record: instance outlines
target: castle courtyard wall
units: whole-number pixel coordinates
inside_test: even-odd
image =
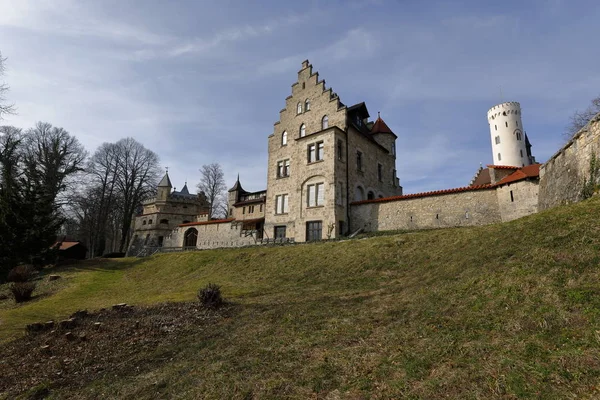
[[[255,238],[255,234],[246,237],[242,229],[242,223],[234,221],[232,222],[216,223],[208,224],[194,225],[175,228],[165,240],[164,248],[181,248],[184,244],[185,233],[190,229],[197,229],[198,235],[196,249],[210,249],[226,247],[239,247],[252,245],[256,244]]]
[[[516,182],[507,184],[497,188],[496,191],[502,222],[506,222],[539,212],[538,211],[538,200],[539,184],[537,180],[522,180]]]
[[[465,226],[478,226],[502,222],[496,189],[481,189],[456,193],[440,194],[395,200],[369,202],[351,205],[351,232],[362,228],[367,232],[391,230],[410,230]]]
[[[593,153],[598,158],[600,150],[600,114],[598,114],[564,146],[547,161],[540,169],[539,210],[545,210],[560,205],[582,200],[581,192],[585,180],[589,178],[590,162]]]

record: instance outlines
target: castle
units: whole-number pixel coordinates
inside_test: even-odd
[[[134,234],[128,254],[135,255],[145,248],[170,249],[232,247],[274,242],[300,242],[339,238],[357,231],[412,229],[481,225],[512,220],[537,212],[539,205],[548,201],[538,199],[545,166],[537,164],[531,152],[531,144],[523,128],[519,102],[506,102],[492,107],[487,113],[494,164],[478,170],[468,186],[432,192],[404,195],[396,171],[396,135],[379,115],[373,122],[365,102],[346,106],[305,60],[302,67],[268,140],[268,167],[266,191],[246,192],[238,179],[228,193],[228,213],[225,219],[213,220],[208,217],[208,207],[204,195],[191,195],[186,186],[179,192],[173,192],[168,172],[158,185],[156,197],[143,203],[143,213],[134,219]],[[600,131],[594,124],[593,139],[578,164],[584,163],[598,147]],[[571,141],[583,140],[588,137],[580,133]],[[545,193],[552,190],[553,184],[544,183]]]

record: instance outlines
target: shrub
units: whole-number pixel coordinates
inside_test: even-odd
[[[209,283],[208,285],[201,289],[198,294],[198,298],[204,307],[215,309],[219,307],[223,304],[223,300],[221,294],[220,287],[215,284]]]
[[[10,270],[7,277],[7,281],[12,282],[19,283],[23,283],[28,281],[34,276],[35,270],[33,266],[24,264],[25,265],[20,265]]]
[[[27,301],[32,298],[32,294],[35,288],[35,283],[31,282],[16,282],[11,285],[10,289],[14,297],[15,302],[19,303]]]

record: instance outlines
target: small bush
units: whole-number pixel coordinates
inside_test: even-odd
[[[198,294],[198,298],[204,307],[215,309],[219,307],[223,304],[223,300],[221,294],[220,287],[215,284],[209,283],[208,285],[201,289]]]
[[[35,269],[30,265],[20,265],[10,270],[7,277],[7,281],[12,282],[19,283],[23,283],[29,281],[33,277],[35,273]]]
[[[10,289],[14,297],[16,303],[26,302],[32,298],[32,294],[35,288],[35,283],[31,282],[16,282],[11,285]]]

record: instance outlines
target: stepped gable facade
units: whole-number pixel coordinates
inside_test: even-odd
[[[561,202],[576,201],[581,197],[579,191],[594,154],[600,150],[600,114],[544,165],[538,164],[530,151],[532,147],[523,127],[520,103],[508,102],[493,106],[487,113],[494,164],[479,168],[469,184],[465,187],[404,195],[396,171],[396,135],[380,116],[372,122],[365,102],[348,106],[321,80],[308,61],[304,61],[272,132],[268,137],[267,190],[252,192],[244,190],[238,178],[228,193],[228,207],[226,219],[209,220],[207,202],[203,195],[191,195],[186,186],[179,192],[173,191],[167,173],[158,186],[156,197],[144,202],[142,213],[135,218],[134,234],[129,253],[135,256],[140,248],[160,247],[164,249],[234,247],[265,243],[292,241],[299,242],[338,238],[360,230],[367,231],[406,229],[422,229],[463,226],[476,226],[508,221],[528,215]]]
[[[339,237],[348,233],[350,202],[403,194],[396,173],[396,136],[380,117],[374,123],[369,121],[370,114],[364,102],[347,107],[325,83],[307,60],[302,63],[297,80],[292,86],[292,94],[285,99],[285,107],[281,110],[273,132],[268,138],[268,159],[267,192],[265,207],[265,236],[278,239],[292,238],[299,242]]]

